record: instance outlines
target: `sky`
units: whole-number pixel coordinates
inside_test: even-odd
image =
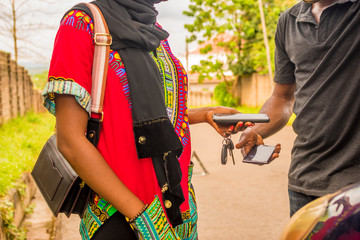
[[[53,44],[59,22],[64,13],[75,4],[82,2],[89,2],[91,1],[69,0],[55,1],[54,4],[48,4],[43,0],[30,0],[33,9],[50,12],[50,14],[46,14],[36,13],[30,14],[29,18],[38,19],[40,22],[47,23],[52,26],[53,30],[42,31],[41,33],[34,31],[26,36],[41,49],[42,55],[46,57],[40,60],[37,60],[35,65],[40,65],[45,66],[49,64]],[[182,11],[187,10],[190,0],[169,0],[156,5],[156,7],[159,12],[158,19],[158,23],[170,33],[169,41],[173,52],[176,55],[184,55],[185,51],[185,39],[188,34],[184,27],[184,23],[190,23],[192,19],[183,15]],[[11,52],[11,41],[3,36],[0,36],[0,50]],[[32,67],[34,61],[30,59],[20,60],[20,64],[30,67]],[[6,3],[10,0],[0,0]],[[20,2],[23,0],[17,0]]]

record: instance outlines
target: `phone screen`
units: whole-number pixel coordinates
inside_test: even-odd
[[[243,162],[249,163],[262,164],[266,164],[270,162],[271,161],[271,157],[275,149],[275,146],[263,145],[255,145],[245,157],[243,160]]]

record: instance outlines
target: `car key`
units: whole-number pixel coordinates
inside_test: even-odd
[[[227,147],[229,151],[229,154],[232,158],[233,164],[235,165],[234,155],[233,152],[234,146],[233,142],[230,137],[228,138],[227,139]]]
[[[228,146],[226,140],[227,139],[224,139],[221,153],[221,164],[224,165],[227,163],[227,158]]]

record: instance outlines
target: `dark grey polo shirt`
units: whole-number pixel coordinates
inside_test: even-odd
[[[276,44],[275,65],[275,82],[281,84],[296,83],[295,102],[293,110],[297,117],[292,126],[297,135],[292,152],[292,159],[289,174],[289,189],[306,194],[318,196],[333,192],[347,185],[360,181],[360,9],[360,0],[338,0],[335,4],[324,10],[318,25],[311,12],[311,4],[301,2],[282,14],[279,19],[275,40]]]

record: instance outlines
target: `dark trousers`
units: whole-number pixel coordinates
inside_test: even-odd
[[[91,240],[135,240],[137,239],[134,232],[131,228],[122,214],[118,212],[117,212],[109,218],[95,233]]]
[[[290,207],[290,217],[295,213],[301,208],[312,201],[318,198],[319,197],[315,196],[307,195],[290,190],[288,190]]]

